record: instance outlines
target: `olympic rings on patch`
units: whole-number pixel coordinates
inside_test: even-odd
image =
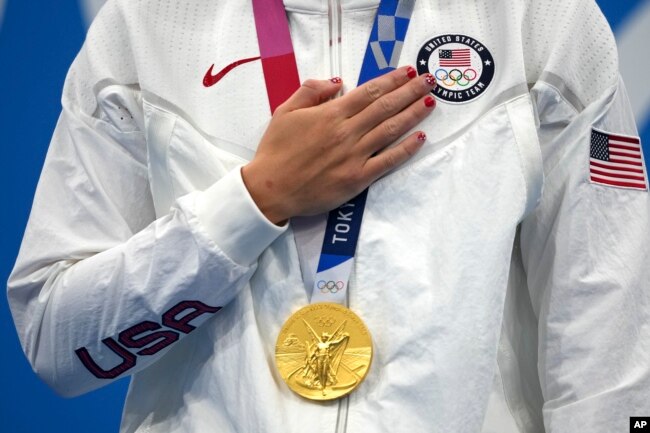
[[[463,75],[467,80],[472,81],[477,78],[477,73],[474,69],[470,68],[467,68],[463,73]],[[467,72],[470,71],[474,74],[473,75],[471,78],[467,76]]]
[[[469,68],[462,71],[459,69],[453,69],[450,71],[441,68],[436,70],[434,74],[437,80],[442,83],[447,87],[458,85],[462,87],[468,86],[471,82],[477,78],[478,74],[475,69]]]
[[[332,281],[328,281],[326,282],[322,280],[317,283],[318,290],[319,288],[321,292],[322,293],[326,293],[328,292],[333,294],[336,293],[344,288],[345,284],[341,281],[336,282]]]
[[[434,74],[438,82],[442,82],[447,87],[455,85],[455,81],[447,82],[447,80],[449,76],[448,72],[444,69],[438,69]],[[439,76],[439,72],[443,72],[444,76]]]

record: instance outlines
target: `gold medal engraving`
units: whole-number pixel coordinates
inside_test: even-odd
[[[342,397],[354,390],[363,380],[367,374],[372,360],[372,344],[370,335],[365,325],[355,313],[339,304],[329,303],[316,303],[305,307],[293,314],[282,327],[276,346],[276,365],[282,377],[291,389],[303,397],[314,400],[330,400]]]

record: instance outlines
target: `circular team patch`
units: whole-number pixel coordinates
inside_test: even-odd
[[[478,41],[465,35],[455,34],[448,34],[432,38],[423,45],[418,54],[417,67],[419,74],[430,73],[436,77],[437,87],[431,93],[439,99],[451,103],[467,103],[483,94],[490,84],[494,76],[495,67],[493,57],[486,47]]]

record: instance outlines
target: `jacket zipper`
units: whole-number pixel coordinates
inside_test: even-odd
[[[328,0],[329,41],[329,51],[330,73],[330,77],[342,77],[342,72],[341,61],[342,55],[341,50],[342,34],[341,36],[342,22],[341,4],[340,0]],[[339,400],[337,416],[335,429],[335,433],[345,433],[347,429],[347,425],[349,402],[349,398],[347,396]],[[341,95],[340,91],[337,96]]]
[[[329,51],[330,71],[331,77],[341,77],[341,14],[341,7],[340,0],[328,0],[329,39]]]

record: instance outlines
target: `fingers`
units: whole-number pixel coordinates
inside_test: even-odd
[[[368,159],[363,168],[363,176],[369,184],[373,182],[391,170],[399,166],[415,155],[426,141],[426,133],[419,131],[410,135],[396,146],[388,149]]]
[[[355,128],[356,129],[365,133],[388,119],[395,117],[395,120],[401,119],[398,114],[429,93],[436,85],[435,78],[430,74],[425,74],[411,80],[406,84],[390,93],[381,97],[351,119]],[[404,133],[415,125],[411,124],[405,129],[401,129],[400,135]],[[393,140],[397,139],[399,135],[393,138]],[[418,109],[423,107],[419,104]]]
[[[393,143],[410,130],[415,127],[427,116],[434,110],[436,105],[435,99],[429,95],[418,99],[405,109],[396,115],[385,120],[365,135],[359,142],[360,150],[366,155],[371,155],[376,153]]]
[[[329,80],[316,80],[310,79],[304,82],[298,90],[286,101],[276,109],[276,113],[281,113],[293,111],[297,109],[312,107],[326,101],[335,95],[341,89],[342,83],[341,79],[337,77]]]
[[[414,68],[410,66],[401,67],[391,72],[369,81],[351,91],[346,95],[338,100],[342,105],[342,112],[346,117],[350,117],[360,112],[381,97],[389,93],[402,86],[418,75]]]

